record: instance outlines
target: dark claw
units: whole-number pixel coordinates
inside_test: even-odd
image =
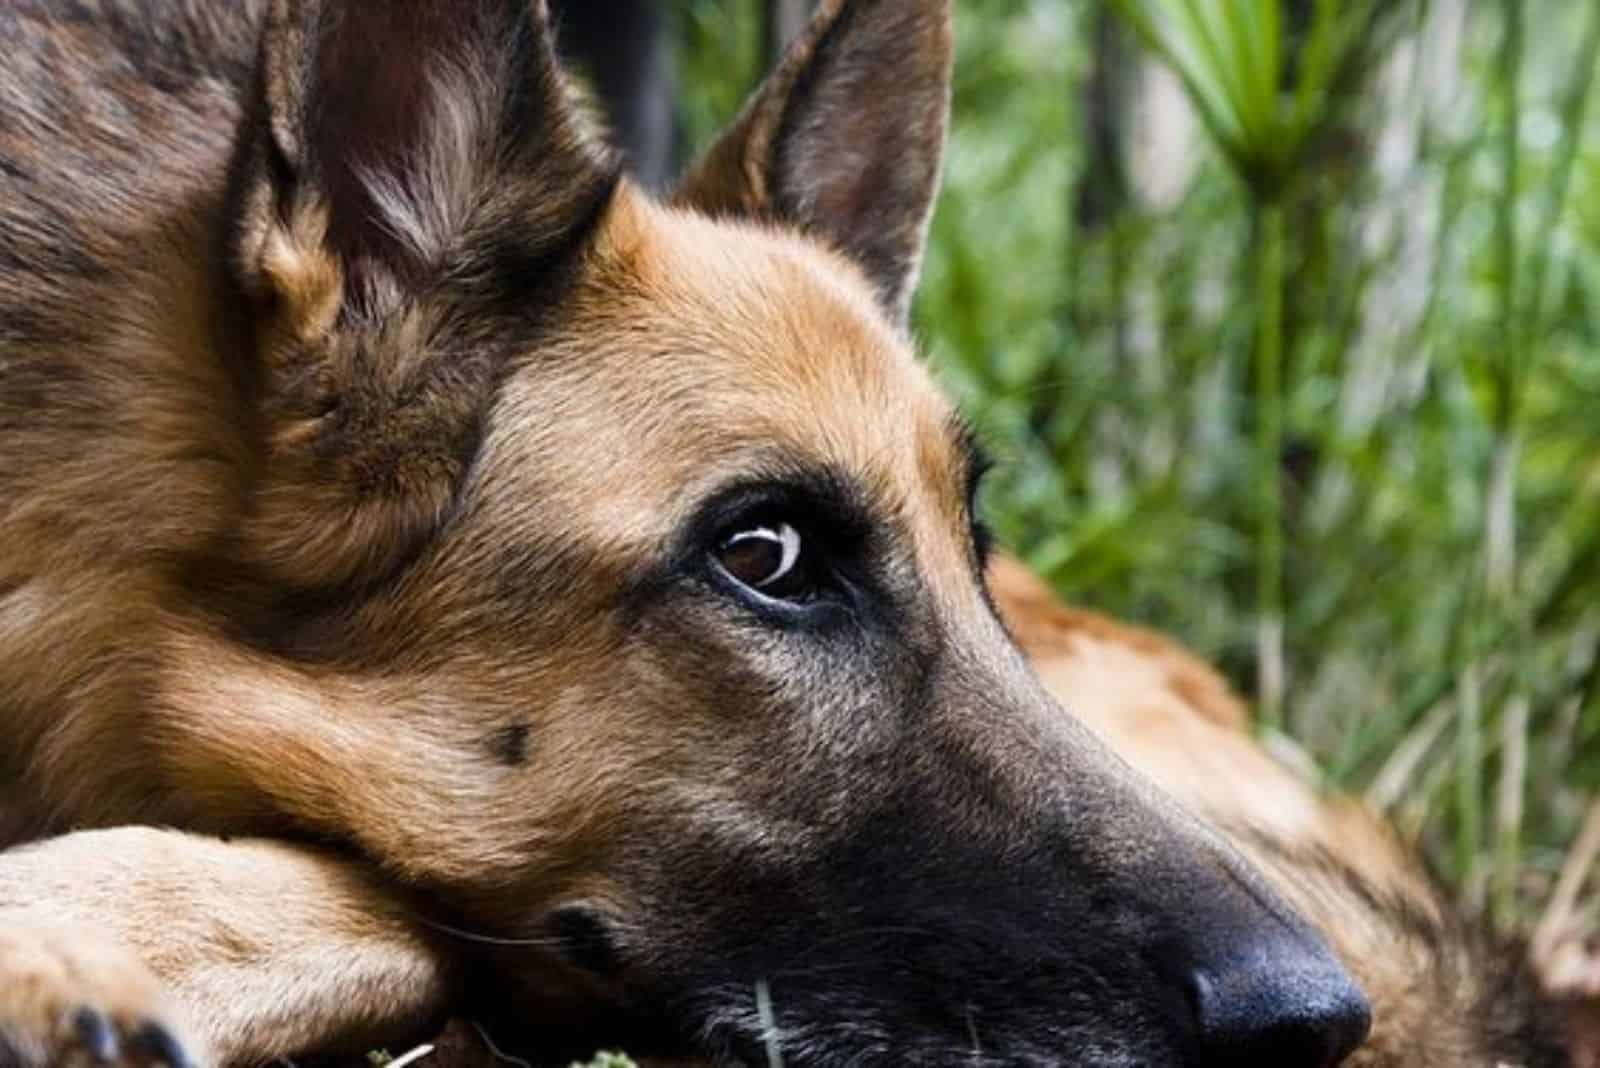
[[[73,1028],[82,1046],[98,1064],[109,1064],[115,1061],[118,1055],[118,1041],[109,1020],[98,1010],[86,1006],[77,1010],[73,1017]]]
[[[177,1038],[163,1025],[155,1021],[148,1020],[141,1023],[130,1039],[130,1045],[159,1063],[165,1064],[170,1068],[197,1068]]]

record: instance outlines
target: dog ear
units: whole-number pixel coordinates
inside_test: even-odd
[[[544,0],[271,0],[262,38],[256,98],[232,177],[229,249],[253,328],[255,361],[247,375],[257,388],[263,456],[244,553],[281,582],[318,586],[348,582],[399,560],[446,514],[471,454],[494,376],[491,338],[446,343],[426,299],[442,285],[470,288],[500,261],[514,260],[527,303],[556,299],[553,289],[614,190],[616,167],[608,150],[591,139],[556,63]]]
[[[906,319],[937,186],[948,118],[953,38],[949,0],[823,0],[813,20],[731,126],[687,176],[674,200],[711,214],[731,214],[770,219],[796,225],[851,257],[866,272],[886,310],[899,323]]]
[[[608,152],[589,137],[556,62],[544,0],[385,0],[381,3],[334,3],[327,0],[271,0],[259,65],[258,144],[246,177],[236,255],[246,283],[290,299],[305,292],[303,281],[289,276],[297,265],[318,278],[337,266],[350,298],[366,283],[413,288],[424,283],[506,178],[540,189],[544,202],[534,218],[522,220],[531,241],[557,246],[586,215],[582,202],[613,169]],[[290,262],[298,252],[307,260],[332,256],[331,266]]]

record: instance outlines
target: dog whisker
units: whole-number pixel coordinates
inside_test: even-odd
[[[468,942],[506,947],[549,948],[560,948],[563,944],[562,940],[546,937],[509,937],[492,935],[460,928],[421,916],[414,916],[420,923],[434,930]]]

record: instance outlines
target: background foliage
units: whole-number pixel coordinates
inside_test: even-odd
[[[959,0],[956,110],[947,175],[915,319],[930,359],[1001,458],[986,504],[1002,538],[1074,600],[1181,635],[1255,697],[1268,742],[1336,787],[1363,792],[1423,840],[1445,874],[1509,925],[1540,910],[1600,781],[1600,107],[1600,4],[1566,0]],[[748,0],[680,0],[675,9],[684,123],[691,150],[728,116],[765,64],[762,5]]]

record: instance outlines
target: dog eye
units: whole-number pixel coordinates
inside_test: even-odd
[[[726,574],[741,584],[769,598],[792,601],[803,599],[813,588],[802,535],[794,526],[784,521],[751,525],[737,530],[722,539],[715,553],[716,562]]]

